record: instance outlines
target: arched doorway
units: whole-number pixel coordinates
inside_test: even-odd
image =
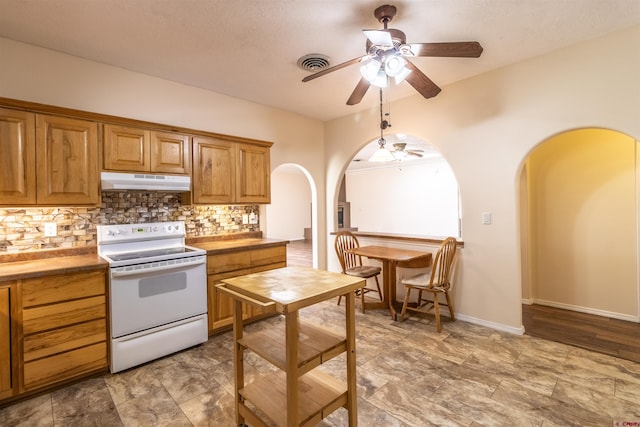
[[[317,250],[317,236],[314,236],[314,230],[317,230],[317,193],[315,184],[307,170],[296,164],[282,164],[273,170],[271,176],[271,204],[266,206],[266,237],[278,239],[289,240],[288,251],[288,264],[308,266],[317,268],[318,261]]]
[[[385,136],[387,149],[394,155],[395,160],[384,162],[374,162],[368,161],[379,148],[377,140],[371,141],[356,154],[345,170],[343,191],[346,195],[345,202],[350,204],[350,225],[363,231],[380,232],[402,235],[437,236],[448,236],[461,237],[459,188],[456,177],[448,162],[434,146],[419,138],[410,135],[397,133]],[[397,148],[393,146],[399,142],[403,143],[404,155],[397,157]]]
[[[522,258],[522,302],[633,322],[640,322],[640,292],[638,278],[638,165],[637,142],[629,136],[611,130],[590,128],[567,131],[554,136],[539,144],[526,159],[521,172],[520,196]],[[533,330],[537,326],[530,323],[529,328]]]

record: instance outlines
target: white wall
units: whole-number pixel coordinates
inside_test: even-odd
[[[284,163],[294,163],[303,167],[309,172],[317,186],[318,210],[318,245],[326,247],[326,224],[323,213],[325,209],[325,178],[324,165],[317,160],[324,157],[324,132],[322,122],[291,113],[204,90],[59,53],[6,39],[0,38],[0,55],[2,62],[0,69],[0,97],[4,97],[166,124],[274,142],[271,152],[271,170]],[[318,251],[319,266],[326,265],[326,251]]]
[[[459,204],[458,199],[458,186],[452,171],[444,158],[432,158],[422,161],[408,161],[400,163],[386,163],[374,169],[359,169],[346,172],[346,200],[351,203],[351,226],[363,231],[429,236],[459,236],[458,227]]]
[[[550,136],[566,130],[585,127],[600,127],[614,129],[636,138],[640,137],[640,86],[637,79],[640,74],[640,25],[631,29],[532,59],[445,87],[436,98],[426,100],[417,95],[393,103],[395,132],[412,134],[435,145],[452,167],[460,186],[462,213],[462,237],[465,243],[460,273],[456,282],[455,305],[461,318],[511,330],[521,330],[521,287],[518,196],[520,169],[530,150]],[[378,127],[376,113],[372,111],[330,121],[325,125],[328,229],[334,228],[333,206],[336,201],[338,184],[346,165],[361,146],[375,138]],[[482,225],[482,212],[493,212],[493,225]],[[337,271],[337,262],[333,256],[328,267]]]
[[[271,204],[266,207],[267,219],[267,237],[272,238],[291,240],[304,239],[304,228],[311,228],[311,190],[308,180],[302,172],[288,169],[282,172],[280,167],[271,174]]]
[[[640,54],[640,25],[631,29],[507,67],[445,87],[436,98],[426,100],[417,95],[393,103],[394,132],[409,133],[434,144],[452,167],[460,187],[462,208],[462,234],[465,244],[456,286],[455,303],[460,318],[516,331],[521,328],[518,189],[520,168],[529,151],[551,135],[570,129],[586,127],[611,128],[640,140]],[[272,169],[283,163],[298,163],[310,172],[318,187],[320,268],[325,267],[330,249],[329,269],[338,270],[327,230],[334,230],[338,187],[346,166],[361,147],[378,136],[379,119],[374,108],[324,124],[301,116],[233,98],[0,38],[0,96],[206,130],[276,142],[271,151]],[[481,225],[481,214],[486,211],[493,212],[493,225]]]

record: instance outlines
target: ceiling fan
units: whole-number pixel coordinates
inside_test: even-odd
[[[412,156],[422,158],[424,150],[418,149],[406,149],[406,143],[393,143],[392,145],[394,149],[392,153],[396,159],[400,159],[406,156]]]
[[[483,50],[482,46],[476,41],[465,42],[419,43],[406,44],[406,35],[398,29],[388,28],[388,24],[396,14],[396,7],[392,5],[383,5],[375,9],[374,16],[385,28],[381,30],[362,30],[367,39],[365,55],[325,69],[305,77],[302,81],[306,82],[356,63],[362,63],[361,72],[363,76],[347,101],[347,105],[354,105],[360,102],[371,85],[378,86],[386,85],[387,77],[394,77],[397,83],[405,80],[425,98],[435,97],[441,90],[438,86],[406,58],[411,57],[457,57],[476,58],[480,56]]]

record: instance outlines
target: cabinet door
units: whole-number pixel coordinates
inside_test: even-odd
[[[244,144],[238,144],[237,148],[238,152],[238,161],[236,171],[236,195],[235,202],[240,203],[270,203],[270,163],[269,148]]]
[[[0,290],[0,398],[8,392],[12,390],[11,365],[11,336],[10,332],[11,328],[10,303],[10,287],[2,287]]]
[[[78,204],[87,205],[97,205],[100,201],[98,172],[97,165],[98,152],[97,145],[97,124],[93,122],[54,116],[36,115],[36,130],[37,200],[37,204],[60,205]]]
[[[0,204],[5,205],[14,205],[35,204],[36,200],[35,144],[35,115],[31,113],[6,109],[0,109],[0,160]]]
[[[180,134],[157,132],[153,131],[151,134],[151,171],[164,173],[189,174],[191,170],[191,163],[190,158],[191,148],[189,136]]]
[[[196,137],[193,140],[193,203],[214,204],[233,203],[235,191],[235,147],[233,143],[212,138]]]
[[[104,163],[104,169],[111,170],[146,172],[150,172],[150,132],[146,130],[112,125],[104,125],[103,155]]]

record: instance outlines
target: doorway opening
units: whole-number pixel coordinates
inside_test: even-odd
[[[520,177],[520,222],[522,275],[523,323],[526,333],[541,331],[546,339],[555,329],[558,340],[576,345],[575,335],[582,334],[586,345],[592,347],[597,340],[594,327],[618,321],[635,323],[640,322],[640,308],[638,210],[638,143],[633,138],[612,130],[590,128],[567,131],[556,135],[540,143],[524,161]],[[572,339],[569,320],[592,325],[593,337],[577,328]],[[640,336],[638,336],[635,351],[640,355]]]
[[[296,164],[282,164],[273,170],[271,176],[271,204],[266,206],[266,237],[290,241],[287,247],[287,265],[297,265],[317,268],[318,263],[317,232],[318,227],[317,222],[317,193],[315,184],[309,172],[301,166]]]

